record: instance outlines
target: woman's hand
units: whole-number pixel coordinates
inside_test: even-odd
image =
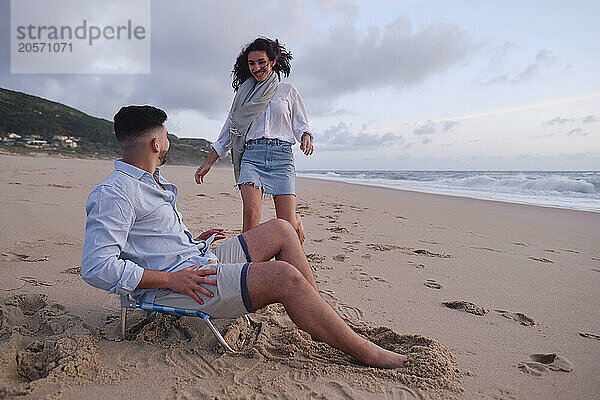
[[[211,165],[206,162],[199,167],[198,168],[195,173],[195,180],[197,184],[199,184],[203,183],[203,179],[206,174],[210,171]]]
[[[220,228],[214,228],[200,234],[199,236],[194,239],[197,241],[205,240],[207,239],[214,234],[216,234],[214,241],[223,239],[226,237],[224,233],[223,232],[224,229]]]
[[[195,172],[195,180],[197,184],[203,183],[203,179],[205,175],[209,172],[211,167],[218,158],[219,156],[214,148],[213,148],[206,160]]]
[[[300,147],[304,154],[308,156],[312,154],[313,154],[314,148],[312,142],[311,137],[308,133],[304,133],[302,137],[302,141]]]
[[[201,286],[200,283],[217,286],[216,279],[206,278],[205,275],[216,275],[216,269],[209,269],[195,270],[193,269],[201,265],[197,264],[173,273],[169,273],[169,279],[168,288],[177,292],[188,295],[200,304],[204,303],[194,291],[198,291],[209,297],[214,297],[213,293]]]

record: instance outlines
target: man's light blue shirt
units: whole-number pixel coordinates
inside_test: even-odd
[[[211,259],[217,259],[216,255],[208,250],[211,241],[195,241],[182,221],[181,214],[177,211],[176,204],[178,193],[177,187],[161,177],[158,169],[152,174],[120,160],[115,160],[115,170],[91,192],[86,205],[87,218],[82,263],[82,277],[87,283],[111,293],[124,294],[130,293],[137,301],[153,302],[157,289],[136,289],[142,277],[144,269],[169,272],[175,272],[195,264],[203,265]],[[160,187],[157,181],[164,187]]]

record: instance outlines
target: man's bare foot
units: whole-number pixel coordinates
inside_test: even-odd
[[[384,349],[383,351],[388,354],[380,359],[380,363],[375,367],[391,369],[400,368],[405,367],[405,363],[408,357],[405,355],[400,354],[390,351]]]
[[[390,369],[401,368],[405,367],[405,363],[407,359],[407,356],[384,349],[372,343],[370,343],[374,348],[371,349],[370,356],[363,360],[358,360],[371,367]]]
[[[304,243],[305,239],[305,233],[302,221],[299,215],[297,213],[296,216],[297,223],[298,229],[297,227],[296,232],[300,241],[301,245]]]

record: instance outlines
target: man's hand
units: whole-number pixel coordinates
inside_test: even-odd
[[[217,280],[205,277],[208,275],[216,275],[216,269],[209,269],[195,270],[193,269],[201,265],[197,264],[173,273],[169,273],[168,288],[177,292],[188,295],[201,305],[203,302],[200,298],[194,291],[198,291],[212,298],[213,297],[213,293],[201,286],[200,283],[217,286]]]
[[[300,147],[304,154],[308,156],[312,154],[313,154],[314,148],[312,142],[311,136],[307,133],[304,133],[302,137],[302,141]]]
[[[217,234],[214,240],[220,240],[225,238],[226,237],[224,233],[222,228],[214,228],[200,234],[199,236],[195,238],[196,241],[200,241],[208,239],[211,236],[216,233]]]

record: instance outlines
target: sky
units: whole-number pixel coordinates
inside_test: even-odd
[[[123,104],[152,104],[165,110],[169,116],[166,129],[180,137],[217,138],[233,99],[230,73],[236,57],[243,46],[259,36],[277,38],[293,55],[291,74],[286,80],[295,85],[303,98],[315,139],[315,154],[306,158],[295,145],[296,169],[305,170],[600,170],[600,1],[490,1],[404,0],[338,1],[334,0],[292,1],[151,1],[151,73],[127,74],[18,74],[10,72],[10,0],[0,0],[0,87],[21,91],[68,105],[89,114],[109,120]],[[107,5],[106,13],[119,14],[119,7]],[[47,10],[48,14],[64,12],[59,7]]]

